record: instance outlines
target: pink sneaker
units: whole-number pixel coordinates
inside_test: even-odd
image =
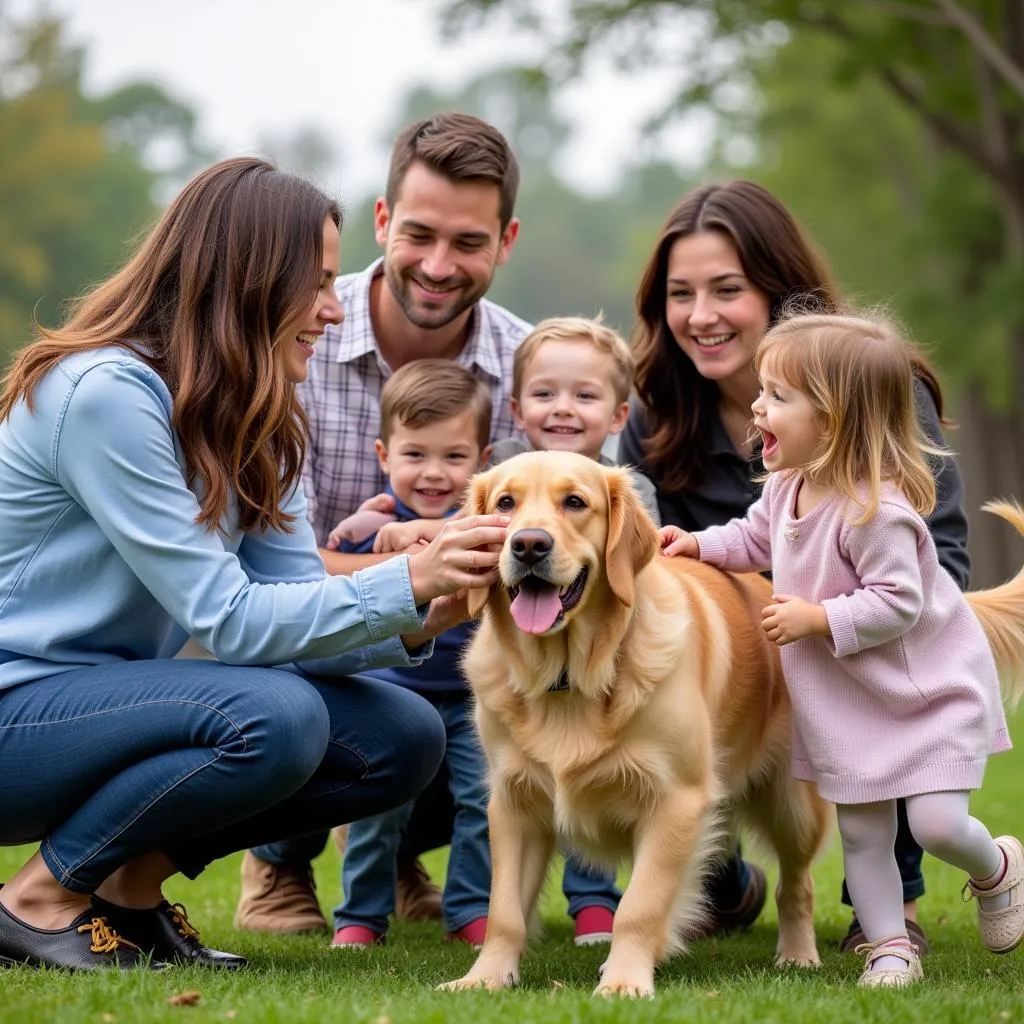
[[[447,933],[446,940],[452,942],[465,942],[477,948],[482,946],[486,935],[487,917],[479,917],[469,922],[457,930]]]
[[[366,927],[357,925],[348,925],[337,930],[332,938],[331,949],[360,948],[378,945],[384,945],[386,936]]]
[[[575,917],[575,945],[580,947],[611,943],[614,918],[614,913],[603,906],[589,906],[581,909]]]

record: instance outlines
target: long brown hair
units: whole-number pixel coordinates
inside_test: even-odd
[[[667,270],[670,249],[679,238],[703,232],[720,232],[735,246],[745,276],[769,298],[769,328],[788,310],[796,307],[805,312],[838,313],[843,301],[826,265],[783,204],[764,188],[749,181],[735,180],[726,184],[700,187],[689,192],[671,212],[642,275],[635,302],[638,318],[632,344],[637,365],[636,390],[646,408],[648,431],[644,451],[651,475],[661,490],[676,493],[703,479],[710,461],[707,441],[720,399],[718,384],[702,376],[675,340],[666,322]],[[937,377],[922,357],[915,359],[915,370],[931,392],[942,417],[942,397]]]
[[[172,204],[123,269],[77,301],[68,320],[58,329],[39,328],[37,338],[20,353],[4,382],[0,403],[0,422],[23,397],[31,409],[33,388],[63,357],[115,344],[131,350],[161,375],[173,397],[172,425],[183,448],[187,476],[201,484],[200,523],[215,529],[235,492],[241,529],[288,528],[294,517],[281,512],[282,501],[299,484],[308,428],[293,386],[286,380],[275,349],[283,340],[280,332],[312,305],[322,274],[323,225],[328,217],[341,229],[342,216],[338,205],[309,183],[258,159],[238,158],[217,163],[194,178]]]

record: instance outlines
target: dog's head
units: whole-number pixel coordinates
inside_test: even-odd
[[[614,599],[629,608],[633,603],[635,575],[657,554],[657,530],[632,487],[628,469],[603,467],[585,456],[560,452],[531,452],[513,458],[472,479],[465,511],[471,514],[502,513],[512,517],[499,562],[501,590],[494,598],[504,601],[519,630],[535,635],[547,635],[565,628],[576,614],[593,602]],[[470,612],[479,615],[489,593],[477,590],[470,593]]]

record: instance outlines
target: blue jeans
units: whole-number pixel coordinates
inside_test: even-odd
[[[468,694],[464,691],[422,694],[437,709],[445,726],[447,742],[445,761],[455,816],[450,833],[451,846],[442,904],[445,928],[452,933],[475,919],[487,916],[491,874],[487,814],[486,765],[474,727],[468,715]],[[411,800],[397,809],[353,823],[349,828],[342,873],[343,903],[334,910],[336,928],[359,924],[381,934],[387,932],[389,914],[394,911],[397,874],[397,855],[402,836],[415,804]]]
[[[116,663],[69,671],[0,692],[0,845],[40,841],[42,857],[60,884],[75,892],[92,893],[114,870],[148,852],[162,851],[183,874],[194,879],[210,861],[250,846],[319,831],[400,805],[424,788],[436,771],[444,750],[444,729],[433,707],[413,693],[373,680],[312,678],[282,669],[237,667],[211,661],[157,660]]]

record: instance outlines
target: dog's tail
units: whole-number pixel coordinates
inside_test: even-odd
[[[980,622],[991,647],[1000,677],[1003,699],[1010,707],[1014,707],[1024,695],[1024,567],[1013,578],[996,587],[984,590],[968,592],[965,596]],[[1015,501],[1000,501],[992,500],[982,506],[982,510],[993,513],[1007,521],[1024,536],[1024,509]]]

